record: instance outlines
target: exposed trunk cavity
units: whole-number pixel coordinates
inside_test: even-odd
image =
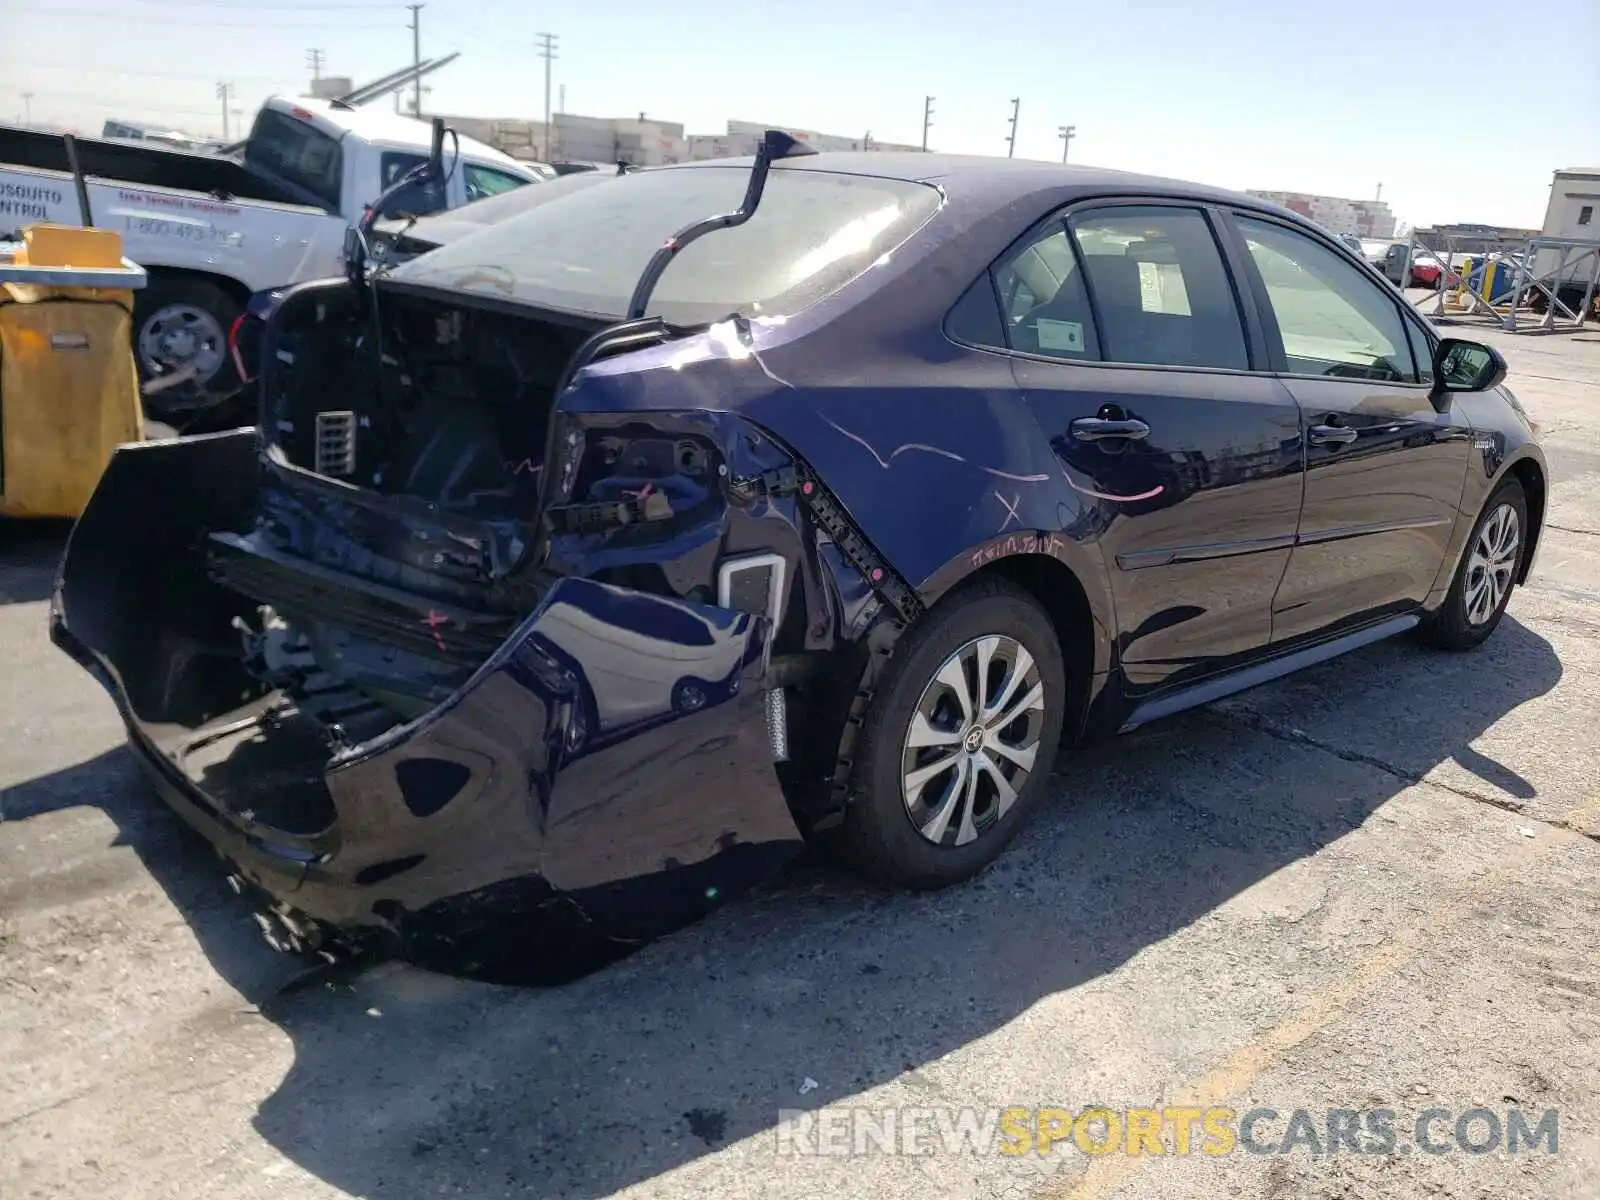
[[[457,688],[538,602],[531,561],[539,540],[538,507],[548,429],[557,383],[573,351],[591,330],[378,289],[370,306],[348,288],[328,288],[289,297],[266,351],[262,424],[267,466],[254,529],[210,538],[211,577],[256,603],[255,615],[240,622],[248,660],[257,676],[304,699],[330,689],[336,707],[322,711],[357,741],[372,735],[374,724],[418,716]]]

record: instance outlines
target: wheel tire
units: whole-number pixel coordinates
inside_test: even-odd
[[[200,397],[230,393],[239,385],[238,373],[227,350],[227,335],[243,310],[233,296],[217,285],[202,279],[176,277],[156,278],[135,294],[132,340],[140,380],[150,380],[177,368],[169,364],[166,371],[157,369],[146,334],[151,322],[186,311],[210,317],[210,322],[198,322],[207,350],[199,356],[209,367],[193,383],[177,385],[150,398],[148,406],[157,410],[177,410]],[[213,336],[221,335],[215,350],[208,348]]]
[[[854,777],[854,797],[833,842],[850,865],[875,879],[916,889],[934,889],[961,882],[977,874],[1000,854],[1042,798],[1061,735],[1066,693],[1066,674],[1059,643],[1048,615],[1029,595],[998,580],[983,580],[946,599],[905,636],[876,691],[862,728]],[[939,688],[937,677],[960,654],[975,669],[978,642],[996,638],[984,700],[999,703],[1019,659],[1014,648],[1021,647],[1032,661],[1032,671],[1023,670],[1017,695],[1030,696],[1036,684],[1042,687],[1042,709],[1023,708],[1012,695],[1004,711],[1021,714],[1008,726],[990,725],[984,747],[969,755],[963,748],[961,728],[973,735],[974,727],[960,721],[956,693],[948,687]],[[948,749],[950,762],[970,763],[924,779],[914,791],[923,821],[945,809],[944,839],[950,843],[967,832],[963,812],[976,835],[961,844],[936,844],[918,830],[902,784],[911,761],[943,758]],[[1020,778],[1021,764],[987,747],[1003,740],[1015,748],[1032,745],[1031,768],[1015,791],[1015,800],[1002,810],[995,768],[1010,782]],[[937,690],[938,733],[925,715],[924,730],[947,741],[917,749],[906,746],[913,720]],[[953,808],[927,795],[935,791],[954,800]],[[971,789],[960,786],[969,775],[979,782]],[[970,694],[972,673],[960,672]]]
[[[1519,481],[1507,478],[1491,495],[1474,525],[1450,589],[1439,609],[1425,618],[1419,630],[1425,642],[1438,648],[1457,651],[1470,649],[1484,642],[1499,624],[1509,600],[1527,546],[1528,524],[1526,497]],[[1509,510],[1514,525],[1508,535],[1515,540],[1507,547],[1504,527],[1489,528],[1497,518],[1503,521],[1502,510]],[[1489,609],[1484,616],[1478,582],[1489,591]],[[1495,592],[1495,578],[1503,579],[1503,591]]]

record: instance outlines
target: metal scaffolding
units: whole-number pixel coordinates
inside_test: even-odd
[[[1441,268],[1441,279],[1434,295],[1411,302],[1420,311],[1432,300],[1433,310],[1425,314],[1437,322],[1476,317],[1489,319],[1508,332],[1545,332],[1579,329],[1594,313],[1600,289],[1600,240],[1544,237],[1499,241],[1493,250],[1468,255],[1457,248],[1463,240],[1483,245],[1483,235],[1446,236],[1444,248],[1429,248],[1412,238],[1401,277],[1402,285],[1410,280],[1414,262],[1433,262]],[[1485,287],[1490,262],[1507,269],[1510,282],[1504,290]],[[1463,259],[1481,264],[1475,269],[1459,265]],[[1529,315],[1541,318],[1534,324],[1525,320]],[[1581,289],[1582,300],[1569,304]]]

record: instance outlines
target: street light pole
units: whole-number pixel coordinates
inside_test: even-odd
[[[1012,106],[1012,114],[1010,120],[1011,131],[1008,140],[1008,158],[1014,157],[1014,153],[1018,119],[1020,107],[1020,98],[1013,98],[1011,102]]]
[[[1063,152],[1062,161],[1064,165],[1068,160],[1068,152],[1071,140],[1075,135],[1075,126],[1069,125],[1059,126],[1059,135],[1063,143]]]
[[[216,95],[221,102],[222,110],[222,138],[224,143],[229,142],[229,103],[232,91],[232,85],[225,82],[219,82],[216,86]]]
[[[420,10],[426,5],[420,2],[407,5],[412,14],[411,29],[413,36],[413,68],[420,68],[421,61],[420,48]],[[413,87],[412,116],[420,119],[422,90],[420,70],[418,72]]]
[[[538,33],[538,56],[544,59],[544,130],[545,134],[543,156],[547,163],[551,158],[552,152],[551,71],[553,60],[558,57],[556,50],[559,36],[548,33]]]

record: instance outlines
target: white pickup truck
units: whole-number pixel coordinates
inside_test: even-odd
[[[146,268],[150,285],[136,295],[133,338],[141,375],[148,379],[192,368],[193,383],[162,394],[169,402],[227,393],[236,383],[227,337],[250,293],[343,272],[345,232],[384,189],[428,157],[432,131],[427,123],[397,115],[304,98],[273,97],[263,106],[246,141],[231,154],[201,154],[131,142],[77,140],[78,160],[86,177],[92,224],[121,232],[126,256]],[[0,127],[0,237],[34,222],[80,224],[82,220],[62,138],[34,130]],[[463,137],[446,147],[447,180],[404,189],[389,200],[381,216],[423,215],[542,181],[539,172],[488,146]]]

